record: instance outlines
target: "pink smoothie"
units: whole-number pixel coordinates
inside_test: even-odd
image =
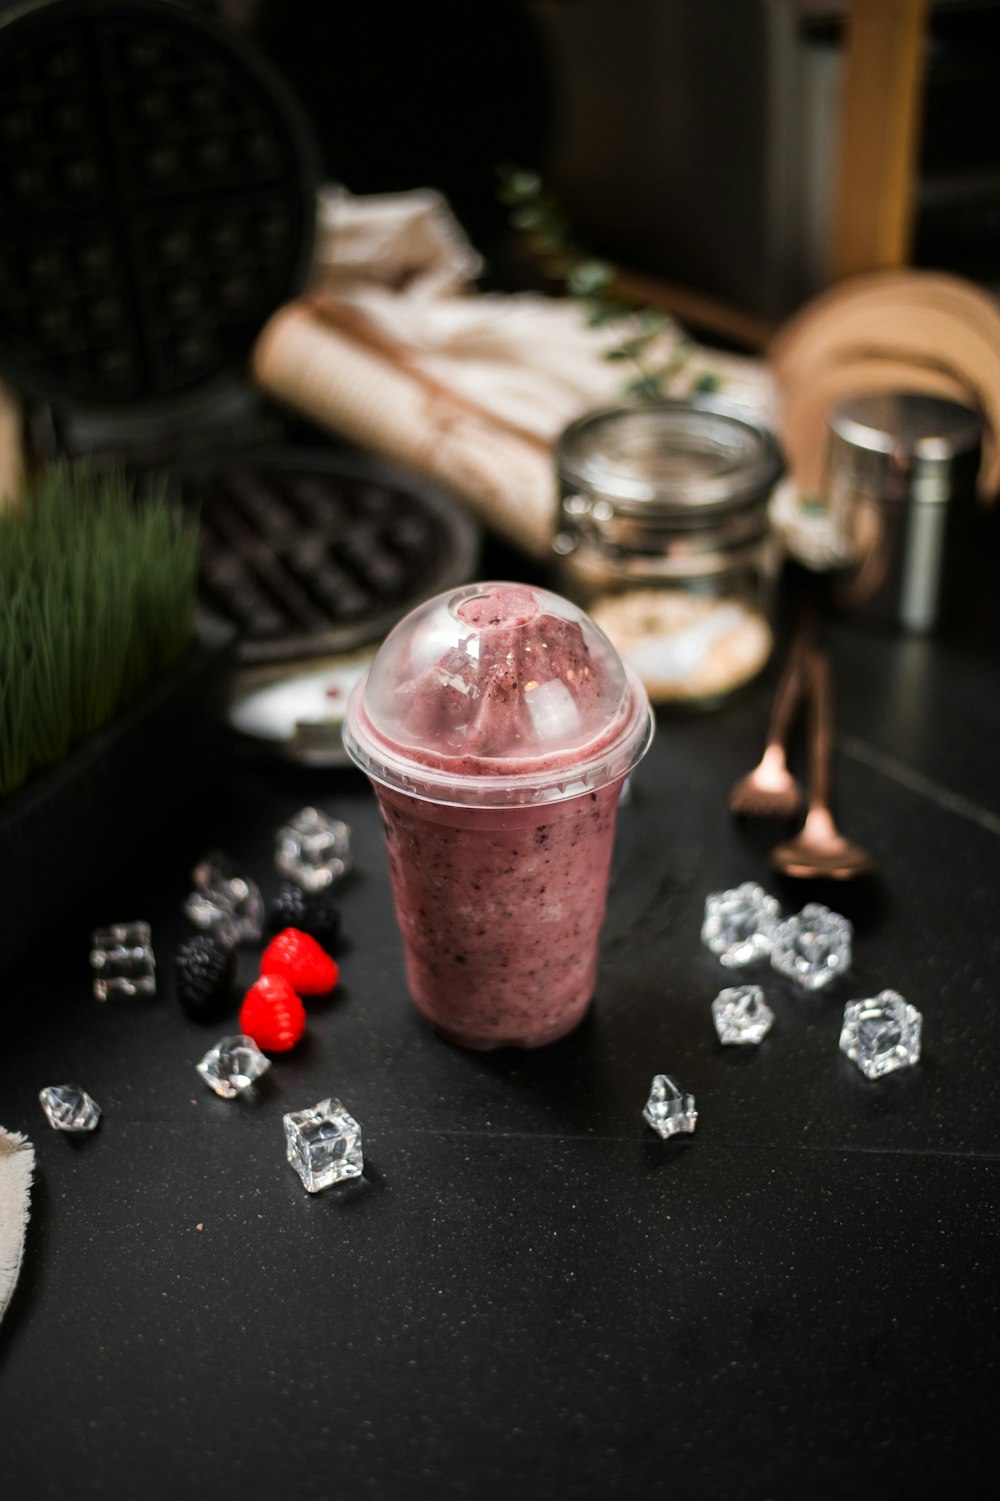
[[[398,921],[402,932],[410,992],[420,1012],[440,1033],[467,1047],[538,1046],[564,1035],[583,1018],[594,992],[599,932],[604,916],[620,781],[597,791],[549,805],[501,810],[433,805],[385,788],[377,788],[384,824]]]
[[[575,607],[543,590],[489,583],[429,602],[391,634],[350,705],[344,745],[373,780],[382,813],[411,995],[424,1017],[446,1037],[467,1047],[538,1046],[560,1037],[581,1021],[592,997],[621,783],[650,741],[650,715],[645,695],[598,629]]]

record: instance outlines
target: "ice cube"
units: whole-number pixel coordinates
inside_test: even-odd
[[[770,952],[774,927],[781,914],[780,904],[756,883],[746,882],[735,888],[707,896],[701,935],[702,941],[725,967],[745,967],[766,958]]]
[[[225,1037],[209,1050],[196,1066],[203,1080],[222,1098],[233,1099],[248,1089],[270,1067],[271,1063],[252,1038],[242,1033]]]
[[[675,1079],[665,1074],[657,1074],[652,1080],[650,1094],[643,1111],[644,1120],[664,1139],[676,1134],[694,1132],[698,1118],[694,1097],[689,1094],[683,1094]]]
[[[839,1042],[840,1048],[869,1079],[875,1079],[895,1070],[915,1065],[920,1058],[921,1044],[922,1014],[896,991],[882,990],[877,997],[849,1002],[845,1008],[843,1025]]]
[[[228,856],[218,851],[213,851],[204,857],[191,873],[196,887],[184,904],[184,910],[195,926],[210,932],[226,946],[259,941],[263,934],[264,906],[260,891],[255,882],[238,869]]]
[[[338,1099],[330,1097],[308,1109],[283,1115],[283,1123],[286,1137],[287,1159],[299,1175],[308,1192],[315,1193],[343,1181],[359,1177],[363,1170],[362,1136],[360,1126]]]
[[[92,1132],[96,1128],[101,1117],[101,1109],[86,1091],[74,1084],[44,1087],[39,1094],[39,1100],[50,1125],[57,1130],[72,1133]]]
[[[809,903],[797,915],[779,922],[774,931],[771,952],[771,965],[806,991],[814,991],[824,987],[849,969],[852,957],[852,926],[849,920],[818,903]]]
[[[149,924],[141,920],[105,926],[94,930],[91,939],[90,965],[94,972],[93,991],[98,1000],[152,996],[156,994],[155,962]]]
[[[346,823],[333,819],[314,807],[305,807],[277,832],[275,863],[279,872],[295,882],[308,892],[313,893],[332,885],[352,868],[351,831]]]
[[[742,986],[723,989],[712,1003],[712,1014],[717,1033],[722,1044],[737,1045],[757,1044],[765,1037],[773,1025],[774,1015],[767,1003],[762,988],[755,986]]]

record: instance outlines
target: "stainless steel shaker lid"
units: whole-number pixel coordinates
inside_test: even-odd
[[[826,418],[829,430],[828,475],[848,480],[861,490],[886,496],[908,491],[917,500],[935,502],[948,500],[954,467],[979,453],[983,421],[978,413],[958,403],[921,393],[904,391],[871,393],[855,396],[833,407]]]

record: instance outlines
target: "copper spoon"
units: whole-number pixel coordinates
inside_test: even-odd
[[[806,648],[812,626],[805,621],[799,626],[775,692],[763,755],[759,764],[732,787],[729,796],[730,812],[740,816],[774,818],[791,818],[798,812],[803,800],[802,788],[787,766],[786,742],[804,688]]]
[[[797,835],[775,847],[770,856],[772,865],[786,875],[798,878],[825,878],[845,880],[860,876],[874,869],[874,861],[865,850],[839,833],[831,812],[833,717],[831,677],[829,657],[814,650],[808,657],[810,707],[809,724],[809,759],[810,793],[807,814],[803,827]]]

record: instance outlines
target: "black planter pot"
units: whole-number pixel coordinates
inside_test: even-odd
[[[50,928],[116,872],[135,846],[137,828],[146,833],[160,829],[220,772],[230,744],[226,716],[235,661],[235,635],[226,627],[209,622],[200,624],[196,646],[180,665],[121,713],[115,721],[86,740],[64,760],[0,802],[0,970],[24,956]]]

